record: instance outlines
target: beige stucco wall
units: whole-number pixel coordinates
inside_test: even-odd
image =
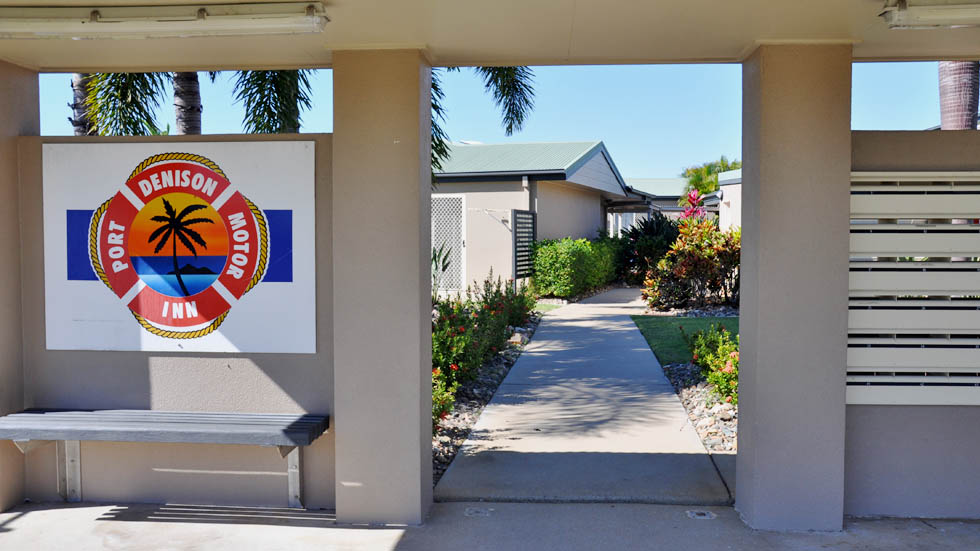
[[[845,398],[849,231],[851,50],[849,45],[785,45],[760,47],[743,63],[743,227],[740,328],[741,354],[736,508],[749,525],[763,529],[840,530],[843,521]],[[787,209],[789,205],[806,205],[806,209]]]
[[[980,456],[980,439],[976,438],[980,420],[980,406],[877,406],[853,405],[847,407],[845,511],[853,515],[880,515],[914,517],[980,518],[980,480],[976,458]],[[853,132],[852,169],[856,171],[980,171],[980,131],[939,131],[933,132]]]
[[[538,239],[556,239],[565,237],[590,238],[596,237],[598,230],[605,227],[605,217],[602,206],[601,197],[598,192],[584,190],[567,184],[542,180],[537,186]]]
[[[343,522],[421,523],[432,501],[431,395],[430,164],[430,66],[419,50],[395,51],[334,51],[334,99],[333,232],[334,254],[335,386],[337,518]]]
[[[723,197],[719,205],[719,225],[722,230],[726,230],[732,227],[741,227],[742,223],[742,184],[731,184],[721,187],[723,193]]]
[[[505,280],[512,278],[514,273],[513,256],[512,210],[533,210],[531,188],[537,184],[529,184],[526,189],[521,181],[497,182],[447,182],[438,184],[433,193],[461,194],[465,195],[466,225],[464,238],[466,243],[466,266],[464,285],[473,285],[474,281],[482,282],[492,269],[495,278],[499,276]]]
[[[0,253],[5,260],[0,267],[0,319],[5,320],[0,326],[0,349],[3,353],[0,359],[0,415],[20,410],[24,406],[23,391],[21,324],[20,216],[18,200],[18,136],[39,134],[38,84],[37,73],[0,62],[0,168]],[[24,458],[10,441],[0,441],[0,512],[18,502],[23,494]]]
[[[151,138],[21,138],[20,143],[20,209],[22,214],[23,336],[26,406],[57,408],[121,408],[202,411],[333,413],[333,279],[331,135],[294,135],[157,137]],[[316,144],[316,246],[317,354],[197,354],[73,351],[50,351],[45,348],[43,262],[43,227],[41,193],[41,143],[159,142],[170,145],[184,141],[267,141],[272,140],[313,140]],[[82,442],[82,486],[84,499],[141,502],[189,502],[193,503],[283,506],[287,503],[285,463],[274,447]],[[304,498],[308,507],[334,507],[334,427],[304,451]],[[33,450],[26,458],[26,495],[33,499],[56,499],[53,445]]]

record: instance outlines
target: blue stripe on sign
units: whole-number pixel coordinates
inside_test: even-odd
[[[67,210],[67,280],[94,280],[98,279],[90,263],[88,249],[88,232],[93,212],[92,210]]]
[[[292,258],[293,254],[292,239],[292,210],[264,210],[264,214],[268,223],[270,235],[270,256],[263,282],[293,282],[293,275]]]
[[[292,210],[265,210],[264,214],[268,223],[270,236],[270,256],[263,282],[292,282],[293,269],[292,264]],[[93,210],[68,210],[66,214],[67,228],[67,280],[91,281],[98,280],[89,260],[88,247],[88,234]]]

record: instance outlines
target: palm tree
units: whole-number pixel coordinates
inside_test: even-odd
[[[207,243],[200,234],[188,226],[204,223],[214,224],[213,220],[206,218],[199,218],[185,219],[186,215],[208,207],[202,204],[193,204],[186,207],[178,214],[171,204],[164,197],[163,199],[166,215],[158,215],[151,217],[152,221],[162,223],[159,227],[152,232],[148,239],[148,244],[158,240],[154,253],[159,253],[169,240],[172,245],[172,254],[174,271],[177,281],[184,296],[190,295],[182,277],[181,270],[178,264],[177,239],[196,257],[198,257],[194,242],[206,249]]]
[[[721,156],[718,161],[711,161],[685,169],[681,176],[687,179],[685,187],[685,194],[679,199],[679,206],[690,206],[687,194],[696,190],[702,196],[713,192],[719,189],[718,177],[718,173],[741,168],[741,162],[737,160],[729,161],[726,156]]]
[[[176,135],[201,135],[201,119],[202,109],[199,80],[197,72],[175,72],[173,76],[173,94],[176,124]]]
[[[92,126],[92,133],[100,135],[147,135],[159,133],[155,112],[167,78],[166,73],[93,73],[87,80],[85,106],[88,118]]]
[[[938,63],[940,97],[941,125],[941,130],[977,130],[978,99],[980,101],[980,63],[973,61],[943,61]]]
[[[312,105],[311,100],[312,90],[309,80],[309,70],[284,70],[280,71],[238,71],[234,87],[235,100],[244,103],[245,113],[243,124],[246,133],[298,133],[301,125],[301,109],[309,109]]]
[[[502,122],[506,135],[510,136],[516,131],[521,130],[534,105],[533,71],[527,66],[516,66],[512,67],[473,67],[474,71],[483,78],[485,90],[493,97],[496,106],[502,110]],[[431,104],[431,162],[433,171],[441,170],[443,161],[449,158],[448,135],[440,124],[445,121],[445,112],[442,104],[444,94],[441,85],[439,69],[434,69],[432,73]],[[458,71],[460,68],[447,68],[446,71]]]
[[[68,118],[74,129],[74,135],[79,136],[84,136],[91,135],[94,130],[86,105],[87,91],[91,75],[87,73],[73,73],[71,85],[73,96],[72,101],[69,105],[72,110],[72,116]]]

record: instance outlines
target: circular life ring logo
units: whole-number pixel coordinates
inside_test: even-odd
[[[96,274],[131,310],[139,324],[149,332],[165,338],[186,339],[201,337],[217,329],[240,298],[263,278],[268,258],[268,229],[262,211],[233,187],[219,167],[204,156],[185,153],[165,153],[147,158],[135,168],[124,186],[93,213],[89,234],[89,255]]]

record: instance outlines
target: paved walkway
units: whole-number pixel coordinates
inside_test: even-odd
[[[566,305],[547,314],[533,339],[482,414],[471,435],[435,489],[437,501],[471,501],[633,503],[721,505],[731,503],[731,494],[691,425],[682,406],[647,343],[629,316],[645,311],[637,289],[616,289],[576,304]]]

